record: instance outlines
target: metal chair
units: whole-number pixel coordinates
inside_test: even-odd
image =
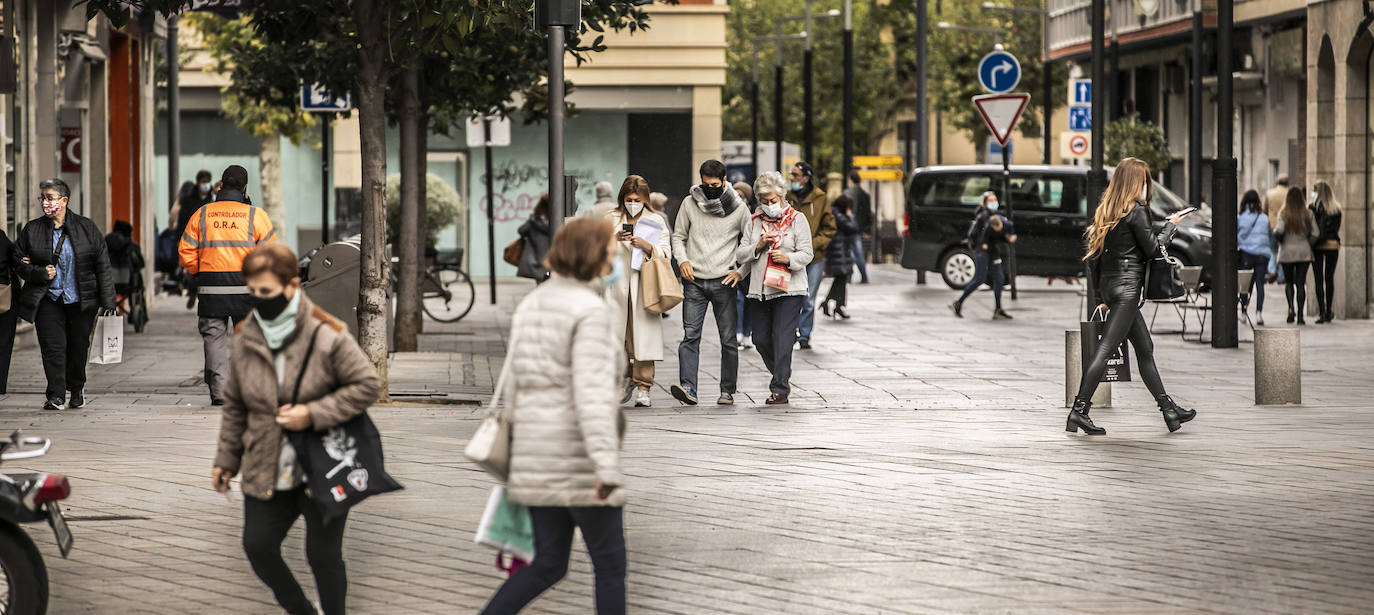
[[[1178,333],[1186,339],[1188,320],[1186,310],[1191,309],[1205,309],[1197,306],[1206,299],[1200,295],[1202,267],[1198,266],[1184,266],[1180,268],[1179,277],[1185,291],[1184,295],[1176,299],[1168,301],[1155,301],[1155,309],[1150,320],[1149,327],[1151,333]],[[1176,331],[1155,331],[1154,326],[1161,303],[1171,305],[1180,319],[1181,329]]]

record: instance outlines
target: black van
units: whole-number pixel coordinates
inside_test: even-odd
[[[1022,275],[1049,276],[1077,276],[1083,274],[1083,235],[1087,226],[1086,167],[1014,165],[1010,167],[1010,198],[1002,194],[1002,167],[995,165],[925,167],[913,171],[908,189],[905,236],[902,263],[904,268],[939,272],[948,286],[961,289],[972,277],[975,268],[969,251],[963,242],[983,192],[990,190],[998,194],[1004,210],[1010,205],[1018,237],[1016,248],[1017,272]],[[1199,212],[1185,219],[1169,251],[1185,265],[1211,266],[1211,218]],[[1157,227],[1167,216],[1188,206],[1179,196],[1155,182],[1151,211]]]

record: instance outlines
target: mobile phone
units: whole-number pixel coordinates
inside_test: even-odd
[[[1188,207],[1174,214],[1173,217],[1180,217],[1194,212],[1199,209],[1196,207]]]
[[[622,232],[633,234],[634,230],[634,224],[622,224]]]

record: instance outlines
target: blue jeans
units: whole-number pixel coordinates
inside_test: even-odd
[[[866,265],[863,244],[863,238],[862,234],[855,234],[850,239],[850,250],[852,258],[859,271],[861,283],[868,283],[869,281]]]
[[[973,258],[975,265],[975,271],[971,280],[966,286],[957,303],[961,303],[984,283],[989,276],[989,270],[991,273],[991,286],[994,293],[996,310],[1002,309],[1001,300],[1004,277],[1002,263],[993,263],[989,252],[980,250],[974,253]]]
[[[1240,270],[1253,269],[1254,273],[1251,282],[1251,286],[1254,290],[1257,312],[1262,312],[1264,303],[1264,296],[1265,276],[1271,264],[1271,259],[1266,255],[1258,255],[1240,252]],[[1242,289],[1242,309],[1248,307],[1250,289]]]
[[[809,340],[814,327],[815,304],[824,273],[824,261],[823,257],[816,262],[809,264],[806,268],[808,279],[808,292],[800,316],[798,339]]]
[[[744,290],[747,286],[744,280],[738,285],[741,290],[737,291],[737,335],[741,335],[747,337],[751,337],[753,331],[749,311],[745,308],[746,300]]]
[[[519,570],[501,586],[481,613],[485,615],[513,615],[564,577],[567,572],[575,528],[580,528],[594,567],[596,614],[601,615],[621,615],[626,613],[626,553],[623,526],[623,509],[619,507],[529,507],[535,544],[535,560]]]
[[[723,393],[735,393],[738,368],[738,347],[734,340],[737,290],[722,283],[724,278],[704,279],[699,278],[694,281],[682,280],[684,294],[683,309],[684,335],[678,349],[679,365],[679,383],[694,394],[697,390],[701,338],[707,306],[712,307],[721,345],[721,365],[720,386]]]

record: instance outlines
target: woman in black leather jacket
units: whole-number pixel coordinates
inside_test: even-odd
[[[1181,408],[1166,394],[1153,357],[1153,346],[1148,327],[1140,311],[1147,260],[1171,241],[1183,216],[1172,216],[1157,235],[1152,235],[1148,203],[1153,195],[1149,165],[1135,158],[1126,158],[1119,163],[1086,234],[1088,248],[1085,258],[1094,277],[1098,308],[1106,312],[1106,322],[1095,355],[1084,363],[1084,371],[1079,390],[1067,419],[1067,431],[1076,432],[1080,429],[1090,435],[1104,435],[1107,431],[1094,425],[1088,415],[1092,397],[1104,372],[1111,352],[1127,338],[1134,348],[1141,378],[1157,401],[1169,431],[1173,432],[1196,415],[1194,410]]]

